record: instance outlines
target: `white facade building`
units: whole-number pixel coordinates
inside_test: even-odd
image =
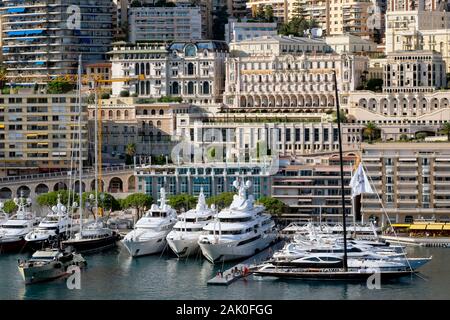
[[[224,85],[224,63],[229,51],[225,42],[219,41],[198,41],[196,42],[175,42],[168,46],[162,45],[132,45],[116,46],[112,52],[112,78],[135,78],[140,75],[146,79],[142,80],[135,80],[120,82],[114,82],[112,86],[112,92],[114,96],[120,95],[122,91],[128,91],[130,95],[136,95],[149,98],[176,97],[181,97],[184,102],[196,104],[212,104],[221,102]]]
[[[335,106],[335,89],[333,75],[333,70],[336,70],[338,90],[345,92],[354,91],[361,83],[362,75],[368,67],[368,58],[363,55],[334,54],[323,40],[304,38],[274,36],[258,38],[251,41],[246,41],[230,44],[230,56],[227,60],[226,69],[225,102],[229,107],[236,108],[264,109],[269,108],[282,110],[293,109],[301,109],[307,112],[327,112]]]

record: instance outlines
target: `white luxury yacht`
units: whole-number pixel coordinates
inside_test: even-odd
[[[58,195],[57,205],[52,207],[50,212],[40,223],[35,229],[28,233],[25,237],[28,246],[36,250],[40,250],[44,247],[50,244],[51,241],[56,240],[64,239],[69,236],[69,232],[76,231],[72,229],[72,220],[67,211],[67,208],[60,202],[60,195]]]
[[[169,246],[178,257],[186,257],[190,255],[196,254],[199,250],[198,240],[200,235],[203,233],[203,229],[213,218],[216,213],[214,205],[212,205],[209,209],[206,203],[202,188],[198,197],[198,202],[196,208],[183,213],[178,216],[178,220],[173,229],[166,237]]]
[[[34,212],[28,210],[31,205],[31,199],[26,199],[22,197],[18,199],[16,197],[14,201],[18,207],[17,213],[10,218],[0,226],[0,252],[6,252],[19,251],[24,248],[26,243],[24,237],[40,223]]]
[[[150,208],[141,219],[139,219],[135,225],[135,229],[127,234],[122,241],[132,257],[154,254],[163,251],[167,243],[166,238],[167,235],[175,224],[177,220],[177,215],[175,210],[170,205],[166,204],[166,198],[165,189],[161,187],[160,194],[160,205],[154,204]]]
[[[234,196],[233,201],[229,208],[223,210],[217,214],[216,219],[203,228],[208,233],[199,237],[199,245],[204,256],[212,263],[222,261],[238,259],[248,257],[264,249],[268,246],[276,239],[277,235],[274,222],[270,214],[264,213],[265,207],[261,205],[254,205],[254,198],[252,194],[247,197],[246,190],[251,187],[251,181],[243,182],[234,181],[233,186],[238,189],[238,194]]]

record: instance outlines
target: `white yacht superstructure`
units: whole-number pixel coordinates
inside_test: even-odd
[[[10,218],[0,226],[0,252],[4,252],[19,251],[24,249],[26,243],[25,240],[25,236],[39,224],[39,219],[37,218],[35,213],[29,210],[31,203],[31,199],[26,199],[22,197],[18,199],[16,197],[14,201],[18,207],[17,213]]]
[[[233,185],[238,189],[238,194],[234,195],[233,201],[229,208],[224,209],[219,213],[214,220],[203,228],[208,233],[199,237],[199,245],[204,256],[211,262],[220,262],[248,257],[264,249],[277,238],[277,234],[274,222],[270,214],[264,212],[266,207],[259,205],[255,205],[253,194],[247,197],[246,190],[251,187],[251,181],[245,182],[247,183],[235,181]]]
[[[50,244],[51,241],[60,239],[64,239],[68,237],[70,232],[75,231],[72,226],[72,220],[67,211],[67,208],[61,203],[59,194],[58,196],[57,205],[52,207],[50,212],[39,224],[39,225],[26,235],[25,238],[27,245],[36,250],[39,250]]]
[[[175,210],[171,206],[166,203],[166,198],[165,189],[161,187],[160,194],[160,205],[154,204],[150,208],[141,219],[139,219],[135,225],[135,229],[127,234],[122,241],[123,244],[127,249],[132,257],[154,254],[163,251],[167,244],[166,237],[177,221],[177,215]]]
[[[198,197],[198,202],[195,209],[193,209],[179,215],[177,222],[166,238],[169,246],[178,257],[187,257],[198,253],[200,248],[198,244],[199,237],[203,233],[203,229],[213,218],[216,213],[214,204],[209,208],[208,208],[202,188]]]

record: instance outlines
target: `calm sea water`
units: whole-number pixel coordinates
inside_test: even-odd
[[[124,248],[120,247],[100,254],[85,255],[89,266],[81,272],[81,290],[67,290],[65,278],[49,282],[25,286],[17,268],[17,259],[30,257],[26,255],[11,254],[0,255],[0,299],[202,299],[324,299],[450,299],[450,249],[442,248],[409,248],[410,256],[433,256],[433,260],[421,269],[421,277],[413,276],[382,285],[381,290],[370,290],[363,284],[348,284],[342,283],[287,280],[261,280],[251,277],[247,280],[239,280],[227,287],[208,286],[206,281],[215,275],[222,265],[212,265],[201,258],[185,260],[180,260],[167,254],[131,259]],[[223,267],[228,267],[232,264],[227,264]]]

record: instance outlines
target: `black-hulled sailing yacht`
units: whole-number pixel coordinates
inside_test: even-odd
[[[93,195],[95,202],[96,215],[95,220],[83,226],[83,208],[84,204],[82,198],[82,172],[83,168],[82,157],[82,141],[81,136],[82,114],[81,91],[81,55],[79,59],[78,80],[78,102],[79,106],[78,127],[78,147],[79,169],[79,198],[80,230],[67,240],[62,242],[62,247],[72,247],[75,251],[80,252],[98,251],[109,248],[114,247],[120,238],[119,234],[112,230],[104,226],[103,222],[98,220],[98,172],[98,156],[97,152],[98,148],[98,143],[97,126],[98,128],[97,115],[98,111],[96,108],[95,117],[95,196]],[[96,95],[96,107],[98,106],[97,101],[97,92]]]
[[[270,263],[263,264],[256,269],[253,273],[258,276],[268,276],[272,277],[314,280],[340,280],[349,281],[354,280],[361,281],[365,281],[376,272],[380,274],[380,280],[386,280],[411,275],[413,271],[409,263],[407,265],[393,261],[385,260],[358,260],[354,259],[348,260],[347,249],[346,215],[345,204],[343,158],[341,128],[341,122],[338,91],[337,87],[336,72],[333,71],[335,91],[336,111],[338,130],[340,165],[340,170],[342,205],[343,233],[343,256],[332,255],[316,257],[311,256],[304,258],[304,261],[295,260],[296,265],[281,266]],[[334,266],[332,262],[335,262]]]

